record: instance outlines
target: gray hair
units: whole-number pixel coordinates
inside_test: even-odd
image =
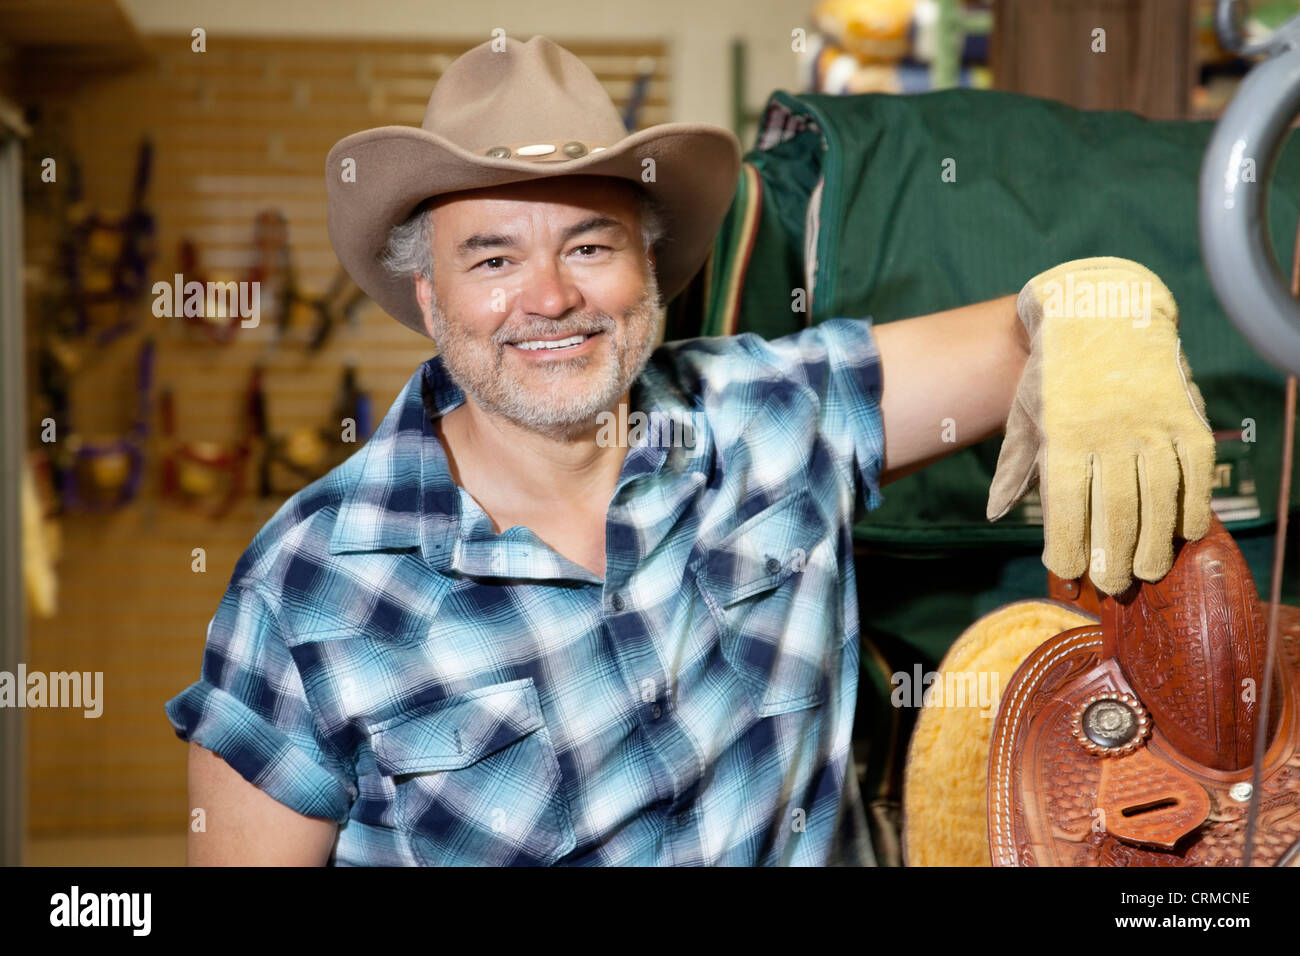
[[[406,219],[391,229],[384,249],[379,258],[382,265],[397,278],[418,274],[431,281],[433,270],[432,242],[433,238],[432,213],[434,197],[421,203]],[[637,191],[640,202],[640,216],[643,247],[647,252],[665,238],[667,225],[666,214],[662,205],[648,190],[631,183]]]

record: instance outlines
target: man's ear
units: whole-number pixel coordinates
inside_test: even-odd
[[[432,311],[433,289],[431,280],[417,272],[414,276],[414,289],[416,298],[422,313],[424,326],[427,333],[431,338],[433,334],[432,325]]]

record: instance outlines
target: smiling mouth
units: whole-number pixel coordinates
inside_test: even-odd
[[[552,340],[544,339],[525,340],[508,344],[519,349],[529,351],[563,351],[579,347],[590,338],[601,333],[595,332],[593,333],[581,333],[566,337]]]

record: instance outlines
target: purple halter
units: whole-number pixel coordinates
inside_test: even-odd
[[[124,437],[106,442],[82,444],[61,470],[63,503],[66,510],[83,512],[100,513],[116,510],[131,502],[138,495],[144,468],[144,447],[149,434],[149,426],[154,354],[154,343],[151,337],[141,347],[138,365],[137,382],[138,403],[135,423]],[[86,495],[81,488],[81,472],[83,467],[91,467],[97,460],[124,454],[129,463],[127,476],[115,496],[107,499]]]

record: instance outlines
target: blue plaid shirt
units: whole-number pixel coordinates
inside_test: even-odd
[[[431,421],[464,401],[436,356],[413,375],[370,440],[342,465],[289,499],[242,554],[208,631],[201,678],[165,705],[176,734],[219,754],[246,779],[298,813],[339,823],[334,865],[473,864],[819,864],[872,861],[863,839],[846,858],[844,839],[861,807],[849,751],[860,663],[851,528],[856,506],[877,507],[883,452],[879,361],[868,319],[836,319],[772,342],[750,334],[663,344],[632,388],[633,407],[689,427],[693,448],[648,429],[627,453],[607,514],[605,578],[562,557],[522,525],[498,534],[479,505],[453,481]]]

